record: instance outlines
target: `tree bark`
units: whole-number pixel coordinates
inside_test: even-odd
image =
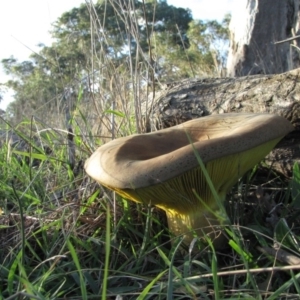
[[[149,110],[144,103],[143,112],[146,117],[147,131],[152,131],[171,126],[193,119],[217,113],[241,112],[258,113],[271,113],[280,115],[288,119],[295,126],[295,131],[287,136],[268,157],[267,162],[273,165],[276,170],[287,176],[291,176],[292,169],[294,162],[300,161],[299,133],[300,129],[300,69],[296,69],[282,74],[272,75],[259,75],[235,78],[211,78],[195,80],[187,80],[167,86],[165,90],[161,91],[151,106],[148,104]]]
[[[299,0],[241,0],[237,9],[233,11],[232,18],[230,25],[230,46],[227,63],[227,76],[241,76],[259,74],[278,74],[293,69],[293,56],[292,51],[297,51],[292,49],[289,42],[275,44],[275,42],[284,40],[296,34],[297,29],[299,5]]]

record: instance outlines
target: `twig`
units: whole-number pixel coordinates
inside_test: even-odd
[[[252,273],[250,274],[256,273],[267,272],[282,271],[291,270],[300,269],[300,264],[298,265],[287,266],[277,267],[268,267],[264,268],[250,269],[237,270],[229,271],[219,272],[215,275],[219,276],[229,276],[234,275],[245,274]],[[213,273],[208,273],[210,274],[199,275],[186,278],[188,280],[193,280],[197,279],[213,277],[214,275]]]
[[[278,250],[268,247],[257,247],[258,250],[263,253],[266,254],[270,255],[274,257],[281,262],[284,263],[291,265],[300,265],[300,258],[294,255],[293,255],[282,249],[276,249]]]
[[[274,42],[274,44],[280,44],[286,42],[292,41],[300,38],[300,35],[296,35],[298,36],[294,36],[281,41]]]
[[[75,151],[74,136],[72,126],[73,117],[71,116],[71,112],[73,113],[72,93],[72,89],[71,88],[67,88],[64,93],[63,98],[66,104],[65,108],[66,120],[66,125],[68,133],[67,136],[68,145],[68,149],[69,163],[71,170],[73,170],[75,165]]]

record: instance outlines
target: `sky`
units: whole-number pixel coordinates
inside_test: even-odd
[[[63,13],[81,4],[85,0],[15,0],[13,1],[0,1],[0,39],[1,43],[0,52],[0,60],[13,56],[20,61],[26,60],[33,51],[38,51],[37,44],[42,43],[47,45],[51,45],[51,38],[49,32],[54,21]],[[226,13],[231,12],[234,8],[241,0],[167,0],[169,5],[191,9],[194,19],[200,19],[204,20],[215,19],[221,21]],[[12,93],[6,93],[0,103],[0,108],[5,109],[7,105],[12,99]],[[2,66],[0,66],[0,83],[6,82],[8,78],[3,71]]]

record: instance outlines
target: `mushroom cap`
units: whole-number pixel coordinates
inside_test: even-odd
[[[274,140],[272,148],[267,150],[259,160],[254,162],[250,168],[262,159],[275,145],[286,134],[293,130],[293,126],[284,118],[276,115],[266,114],[240,114],[230,113],[212,115],[189,121],[173,127],[150,133],[133,135],[116,139],[109,142],[98,148],[92,156],[85,162],[85,170],[90,176],[103,185],[117,189],[137,189],[161,183],[178,176],[199,166],[194,150],[189,141],[189,136],[196,150],[199,154],[204,164],[217,159],[250,150]]]
[[[214,225],[221,223],[212,212],[219,209],[218,204],[197,159],[195,151],[199,154],[212,183],[220,199],[224,199],[228,191],[246,171],[250,169],[267,155],[283,136],[293,130],[293,126],[285,119],[277,115],[263,114],[231,114],[213,115],[189,121],[177,126],[151,133],[134,135],[117,139],[109,142],[100,147],[85,163],[85,170],[90,176],[103,185],[114,190],[125,198],[139,202],[158,206],[166,211],[168,219],[169,229],[176,235],[185,234],[185,243],[189,244],[193,239],[195,234],[200,237],[207,233],[215,239],[214,243],[222,246],[222,238]]]

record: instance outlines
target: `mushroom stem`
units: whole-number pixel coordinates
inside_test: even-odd
[[[168,210],[166,213],[170,232],[174,234],[174,236],[184,236],[184,242],[187,246],[192,242],[194,238],[198,238],[209,237],[216,247],[224,241],[225,237],[223,234],[223,231],[220,225],[224,225],[229,224],[228,219],[222,216],[222,210],[217,210],[217,209],[213,212],[200,210],[196,210],[189,214],[181,214],[175,211]]]
[[[230,224],[226,217],[221,220],[217,217],[224,215],[224,208],[219,206],[223,205],[227,193],[238,180],[241,177],[256,164],[260,162],[271,150],[278,142],[282,137],[269,141],[261,145],[236,154],[227,155],[201,165],[183,174],[165,182],[151,186],[146,188],[117,190],[117,192],[126,198],[139,202],[151,204],[155,205],[166,211],[170,232],[173,232],[175,236],[184,235],[184,244],[189,245],[195,236],[201,238],[207,235],[212,239],[216,247],[222,243],[224,235],[222,233],[220,225]],[[213,190],[208,182],[209,180],[212,182]],[[206,171],[209,178],[203,175]],[[198,152],[194,154],[198,157]]]

